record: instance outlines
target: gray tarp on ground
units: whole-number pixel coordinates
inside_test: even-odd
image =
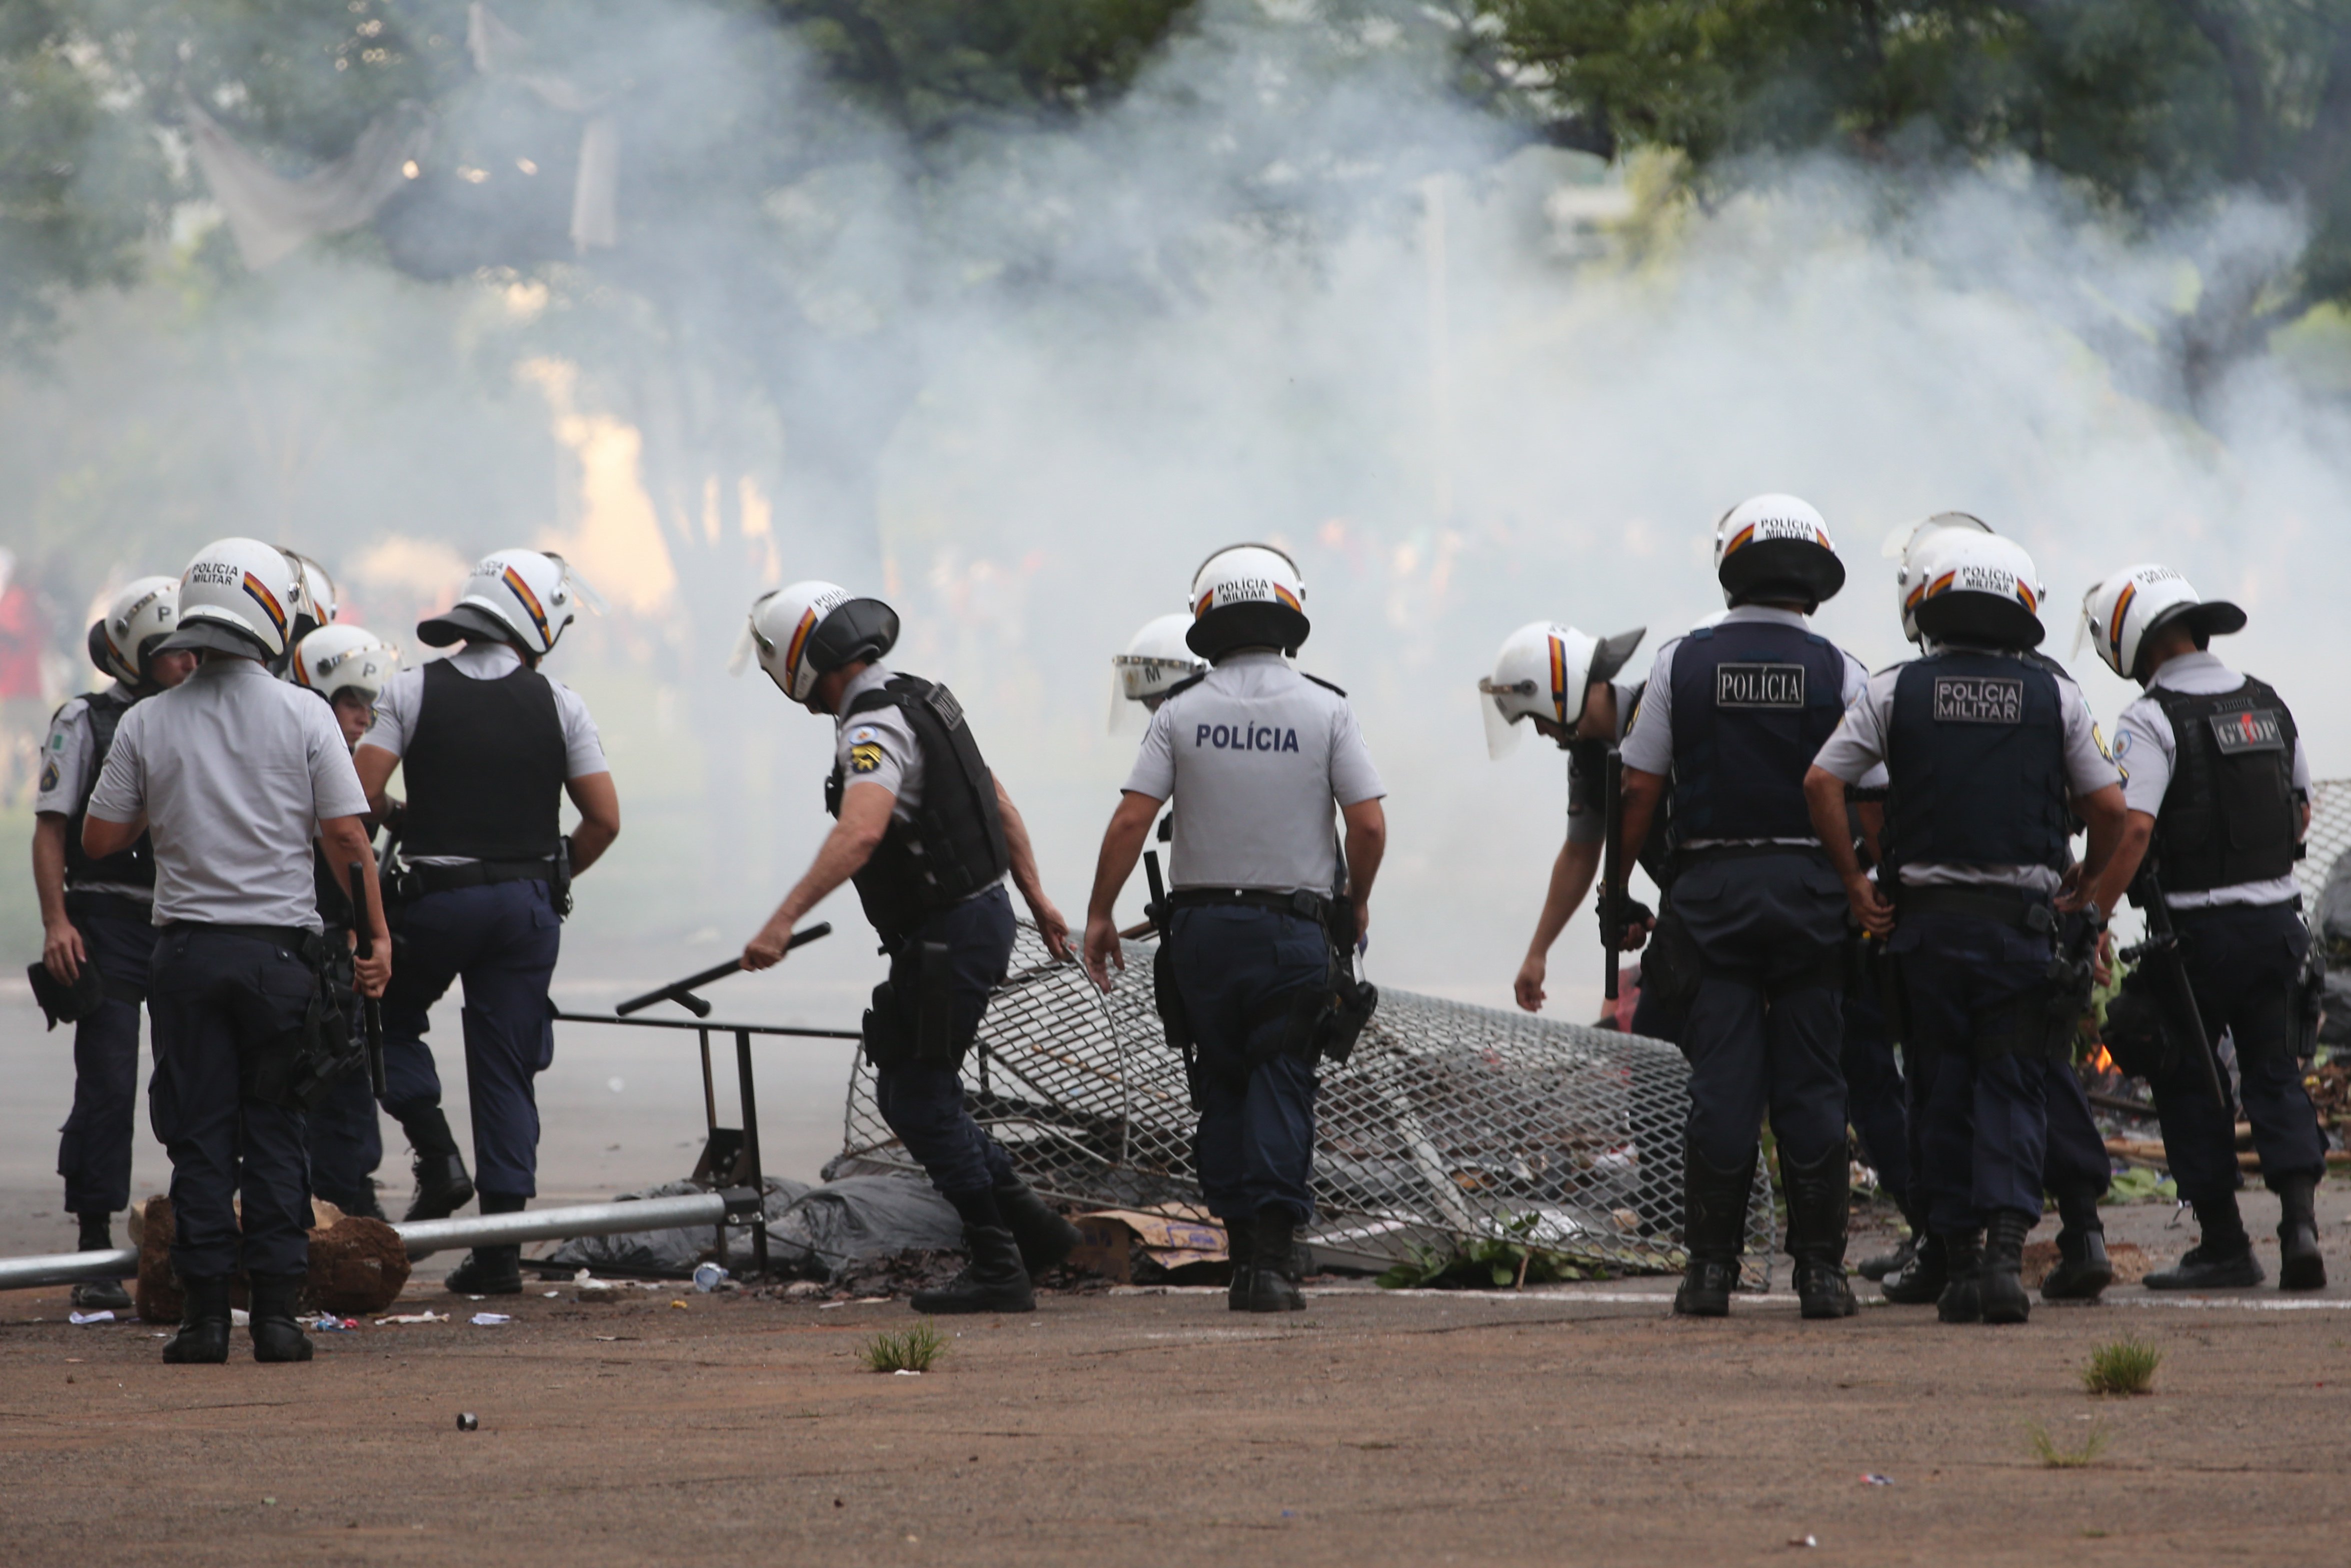
[[[963,1239],[956,1212],[925,1182],[897,1176],[851,1176],[817,1186],[769,1177],[764,1204],[771,1261],[778,1269],[809,1277],[831,1278],[857,1260],[913,1249],[960,1249]],[[684,1278],[709,1252],[715,1237],[710,1227],[580,1238],[565,1242],[543,1261],[567,1267]],[[675,1196],[708,1190],[692,1182],[674,1182],[616,1199]],[[739,1264],[750,1257],[748,1227],[730,1225],[728,1253]]]

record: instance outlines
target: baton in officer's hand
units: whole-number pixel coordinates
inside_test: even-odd
[[[705,999],[693,994],[695,988],[739,972],[743,966],[739,956],[713,967],[684,977],[619,1004],[614,1010],[617,1017],[626,1017],[664,999],[674,1000],[697,1018],[707,1018],[713,1008]],[[786,946],[786,953],[829,936],[832,929],[829,922],[822,922],[795,932]]]
[[[362,996],[362,1008],[368,1064],[372,1092],[380,1101],[387,1092],[380,998]],[[372,958],[373,922],[364,905],[365,872],[363,862],[355,861],[347,868],[348,884],[354,911],[355,955],[362,963]]]

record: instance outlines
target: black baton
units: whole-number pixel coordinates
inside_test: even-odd
[[[707,1018],[713,1007],[693,992],[699,988],[739,972],[743,966],[739,956],[721,964],[673,982],[617,1005],[614,1015],[625,1018],[664,999],[676,1001],[697,1018]],[[795,932],[786,946],[788,952],[829,936],[832,929],[829,922],[822,922]]]
[[[362,1010],[368,1063],[372,1092],[380,1102],[386,1093],[381,999],[362,995]],[[353,927],[356,938],[356,956],[363,962],[371,958],[373,945],[372,920],[364,904],[364,862],[354,861],[348,868],[349,890],[354,911]]]

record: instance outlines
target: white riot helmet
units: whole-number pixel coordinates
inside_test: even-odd
[[[399,668],[399,650],[371,632],[357,626],[337,624],[314,631],[296,643],[288,678],[331,702],[343,690],[356,691],[371,704]]]
[[[1646,634],[1643,627],[1600,640],[1557,622],[1533,622],[1514,631],[1502,643],[1491,675],[1478,682],[1489,757],[1498,760],[1514,751],[1521,734],[1520,720],[1540,717],[1571,732],[1581,718],[1591,686],[1614,678]]]
[[[1138,711],[1154,711],[1171,687],[1207,668],[1206,660],[1192,653],[1186,639],[1193,619],[1180,611],[1153,619],[1135,634],[1123,653],[1113,656],[1111,726],[1116,731],[1124,716]]]
[[[1938,536],[1931,549],[1933,559],[1912,615],[1921,637],[1936,642],[2022,650],[2037,646],[2046,633],[2037,611],[2045,594],[2030,555],[2012,540],[1990,534],[1953,530]]]
[[[807,703],[821,675],[860,660],[871,662],[884,656],[897,641],[900,622],[893,610],[879,599],[855,598],[837,584],[811,580],[770,591],[755,601],[730,667],[738,674],[753,655],[782,692],[793,701]]]
[[[287,650],[299,574],[277,548],[251,538],[231,538],[212,542],[197,553],[179,580],[176,629],[156,650],[193,649],[275,660]]]
[[[1897,604],[1903,634],[1913,645],[1922,642],[1914,614],[1929,581],[1939,569],[1939,558],[1955,535],[1963,537],[1970,533],[1989,535],[1994,531],[1980,518],[1964,512],[1948,511],[1931,515],[1914,525],[1906,535],[1887,539],[1887,554],[1898,554]]]
[[[507,643],[532,660],[548,653],[575,617],[577,603],[601,612],[603,603],[559,554],[526,549],[502,549],[486,556],[473,570],[450,610],[418,622],[417,637],[429,646],[443,647],[466,638]]]
[[[1728,605],[1733,607],[1761,600],[1793,600],[1816,607],[1839,592],[1846,577],[1819,511],[1800,498],[1780,493],[1753,497],[1725,513],[1717,524],[1715,549],[1716,571]]]
[[[1284,551],[1264,544],[1241,544],[1213,553],[1196,572],[1189,596],[1192,622],[1184,641],[1192,651],[1211,661],[1241,647],[1274,647],[1293,657],[1311,630],[1304,607],[1305,588],[1297,565]]]
[[[150,576],[135,579],[110,599],[103,617],[90,628],[89,649],[93,661],[102,672],[132,688],[148,685],[147,661],[175,629],[180,580],[170,577]]]
[[[2138,668],[2147,635],[2161,627],[2180,622],[2193,632],[2199,650],[2207,646],[2211,636],[2235,633],[2248,623],[2245,612],[2231,601],[2200,599],[2192,587],[2176,570],[2147,562],[2127,568],[2094,586],[2085,597],[2083,612],[2086,631],[2102,662],[2125,679],[2142,680],[2150,673]]]

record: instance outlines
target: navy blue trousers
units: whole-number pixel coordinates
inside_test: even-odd
[[[943,1196],[976,1195],[1012,1179],[1010,1159],[969,1113],[958,1068],[910,1062],[875,1069],[875,1095],[883,1118]],[[909,956],[892,964],[891,992],[904,1038],[918,1038],[920,983],[916,954],[925,943],[943,944],[948,948],[951,1042],[960,1057],[977,1033],[992,988],[1004,978],[1017,928],[1008,894],[1000,884],[927,919],[900,950]]]
[[[57,1170],[64,1179],[64,1208],[68,1212],[113,1214],[129,1207],[137,1091],[140,1005],[110,996],[95,1013],[76,1024],[74,1040],[75,1084],[72,1110],[61,1129]],[[147,986],[157,936],[145,907],[118,896],[68,894],[68,913],[83,941],[87,957],[110,985]]]
[[[1881,1000],[1874,985],[1865,984],[1845,992],[1841,1068],[1847,1088],[1847,1119],[1857,1135],[1864,1156],[1877,1174],[1882,1190],[1907,1209],[1911,1202],[1912,1166],[1910,1123],[1904,1076],[1895,1056],[1895,1045]]]
[[[2069,1062],[2050,1059],[2045,1063],[2046,1137],[2042,1184],[2046,1192],[2059,1196],[2080,1191],[2103,1197],[2111,1184],[2112,1162],[2081,1083]]]
[[[1688,1143],[1709,1165],[1729,1171],[1742,1167],[1754,1149],[1766,1110],[1784,1157],[1807,1166],[1844,1144],[1845,1087],[1841,1071],[1843,969],[1841,960],[1847,904],[1842,884],[1823,856],[1793,852],[1698,862],[1676,880],[1672,897],[1700,952],[1702,977],[1677,1042],[1690,1063]]]
[[[1925,1207],[1929,1229],[1941,1234],[1979,1228],[2001,1208],[2040,1216],[2046,1153],[2051,1063],[2038,1049],[1980,1051],[1979,1041],[2011,1039],[2044,1027],[2043,998],[2053,946],[2049,937],[1999,921],[1960,914],[1924,912],[1903,916],[1887,946],[1900,968],[1909,1027],[1906,1042],[1919,1113],[1919,1166],[1914,1176],[1915,1202]]]
[[[1325,982],[1330,947],[1320,925],[1293,915],[1242,905],[1176,909],[1171,915],[1166,947],[1197,1048],[1195,1165],[1208,1208],[1219,1218],[1249,1218],[1271,1204],[1288,1208],[1301,1224],[1314,1214],[1311,1181],[1318,1081],[1313,1061],[1279,1048],[1289,1021],[1286,1002],[1301,990]]]
[[[160,933],[148,985],[156,1069],[150,1088],[151,1125],[172,1160],[172,1264],[183,1280],[227,1276],[242,1265],[249,1273],[299,1274],[307,1270],[307,1232],[310,1218],[304,1118],[298,1113],[245,1099],[241,1089],[240,1063],[302,1024],[316,982],[310,968],[288,949],[261,938],[201,926],[179,925]]]
[[[2208,1037],[2216,1042],[2224,1030],[2233,1031],[2244,1112],[2266,1182],[2294,1175],[2324,1175],[2325,1149],[2297,1061],[2291,1059],[2289,993],[2311,938],[2294,904],[2173,911],[2182,956]],[[2182,1199],[2214,1201],[2234,1193],[2239,1181],[2231,1113],[2216,1104],[2199,1066],[2186,1060],[2151,1082],[2168,1157]]]
[[[539,1124],[534,1079],[552,1062],[553,1040],[549,987],[559,950],[560,924],[545,881],[515,881],[429,894],[390,913],[398,948],[383,1006],[387,1089],[383,1104],[398,1118],[441,1104],[442,1088],[432,1051],[424,1041],[430,1009],[462,977],[465,1001],[461,1018],[478,1190],[485,1195],[534,1197]]]

